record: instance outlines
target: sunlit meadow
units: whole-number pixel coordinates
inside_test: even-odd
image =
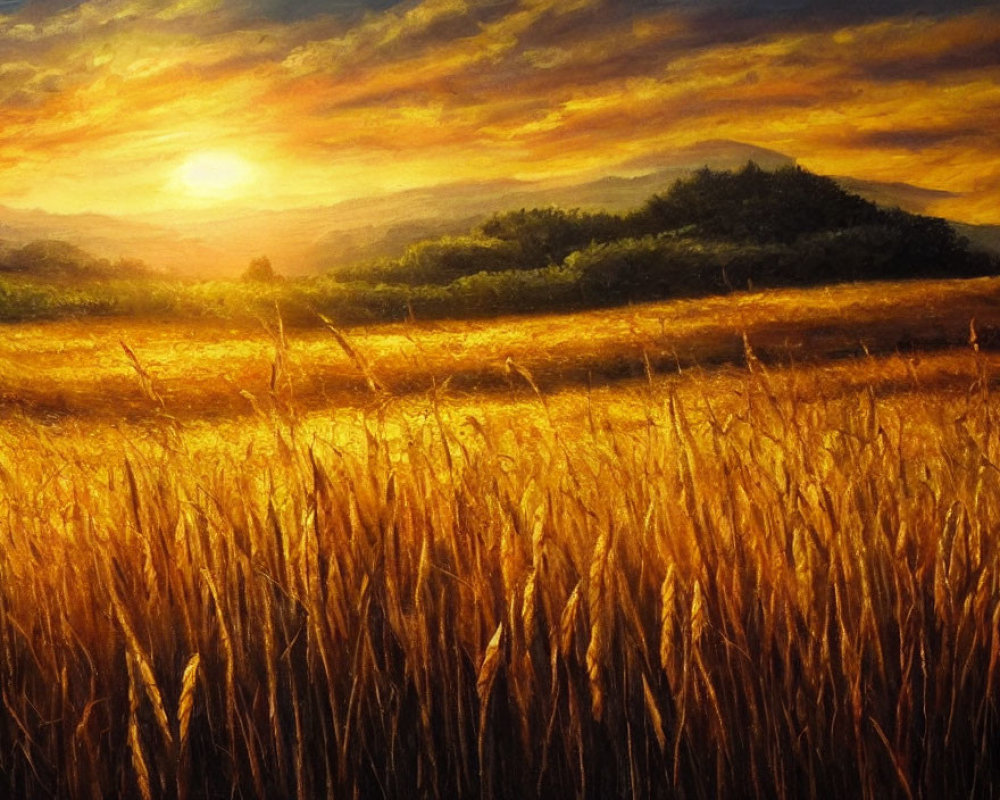
[[[4,332],[0,491],[0,767],[14,796],[256,797],[981,796],[995,795],[1000,603],[1000,442],[994,386],[992,281],[909,285],[890,309],[878,287],[779,292],[546,318],[388,326],[369,330],[285,331],[277,317],[254,330],[125,322],[19,325]],[[854,327],[834,323],[835,310],[850,307]]]

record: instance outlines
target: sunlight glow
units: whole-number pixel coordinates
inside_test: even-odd
[[[254,169],[251,164],[239,156],[229,152],[219,151],[202,151],[194,154],[187,158],[174,174],[175,183],[182,191],[191,196],[204,199],[230,199],[236,197],[242,189],[254,180]]]

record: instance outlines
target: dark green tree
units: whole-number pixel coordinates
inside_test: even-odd
[[[273,282],[277,277],[269,258],[265,255],[252,259],[243,274],[242,279],[249,282],[259,282],[264,283]]]
[[[591,213],[575,209],[567,211],[557,208],[538,208],[528,210],[512,211],[495,215],[480,226],[480,232],[486,236],[513,243],[518,247],[518,268],[533,269],[560,263],[572,252],[586,247],[592,243],[611,241],[624,235],[620,218],[606,213]]]

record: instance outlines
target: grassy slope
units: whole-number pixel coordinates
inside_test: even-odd
[[[63,417],[50,426],[12,418],[0,430],[0,691],[0,771],[12,796],[352,796],[804,796],[960,796],[997,793],[1000,584],[1000,431],[990,388],[995,359],[966,345],[971,315],[981,332],[996,324],[993,281],[896,287],[848,287],[649,306],[560,318],[376,329],[352,338],[381,382],[417,387],[452,374],[515,391],[399,397],[298,417],[322,393],[308,381],[317,372],[331,382],[330,401],[363,380],[332,338],[298,334],[278,350],[266,334],[144,325],[125,331],[165,406],[142,394],[112,326],[54,325],[11,328],[2,346],[7,404],[62,404]],[[574,362],[639,365],[649,356],[740,364],[586,391]],[[944,350],[823,362],[861,345],[885,352],[921,338]],[[232,419],[240,388],[257,396],[261,420]],[[766,367],[741,342],[744,329],[758,353],[798,364]],[[542,388],[572,378],[558,393],[520,391],[531,380]]]

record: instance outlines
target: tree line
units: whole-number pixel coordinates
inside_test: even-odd
[[[703,169],[649,199],[642,207],[624,215],[552,208],[525,209],[497,214],[465,235],[438,238],[411,245],[401,257],[360,265],[339,274],[341,280],[373,284],[400,284],[414,287],[447,286],[457,282],[478,285],[481,293],[492,283],[496,302],[508,292],[543,283],[510,273],[541,271],[559,291],[558,301],[589,305],[723,292],[737,289],[803,285],[844,281],[977,276],[998,272],[997,258],[973,250],[945,220],[880,207],[840,188],[834,181],[794,166],[766,172],[752,162],[735,172]],[[523,299],[545,304],[545,295]],[[560,291],[572,283],[573,292]]]
[[[252,261],[239,281],[192,281],[152,272],[141,262],[126,259],[113,264],[63,242],[35,242],[20,248],[0,244],[0,320],[100,314],[249,318],[273,314],[276,302],[290,324],[318,324],[319,313],[344,324],[418,318],[486,316],[502,313],[567,310],[756,289],[858,281],[981,276],[1000,273],[1000,258],[973,248],[944,220],[881,207],[843,190],[833,181],[793,166],[766,172],[751,162],[738,171],[700,170],[628,213],[540,208],[513,210],[490,217],[464,234],[413,243],[399,258],[378,260],[318,276],[282,279],[265,255]]]

